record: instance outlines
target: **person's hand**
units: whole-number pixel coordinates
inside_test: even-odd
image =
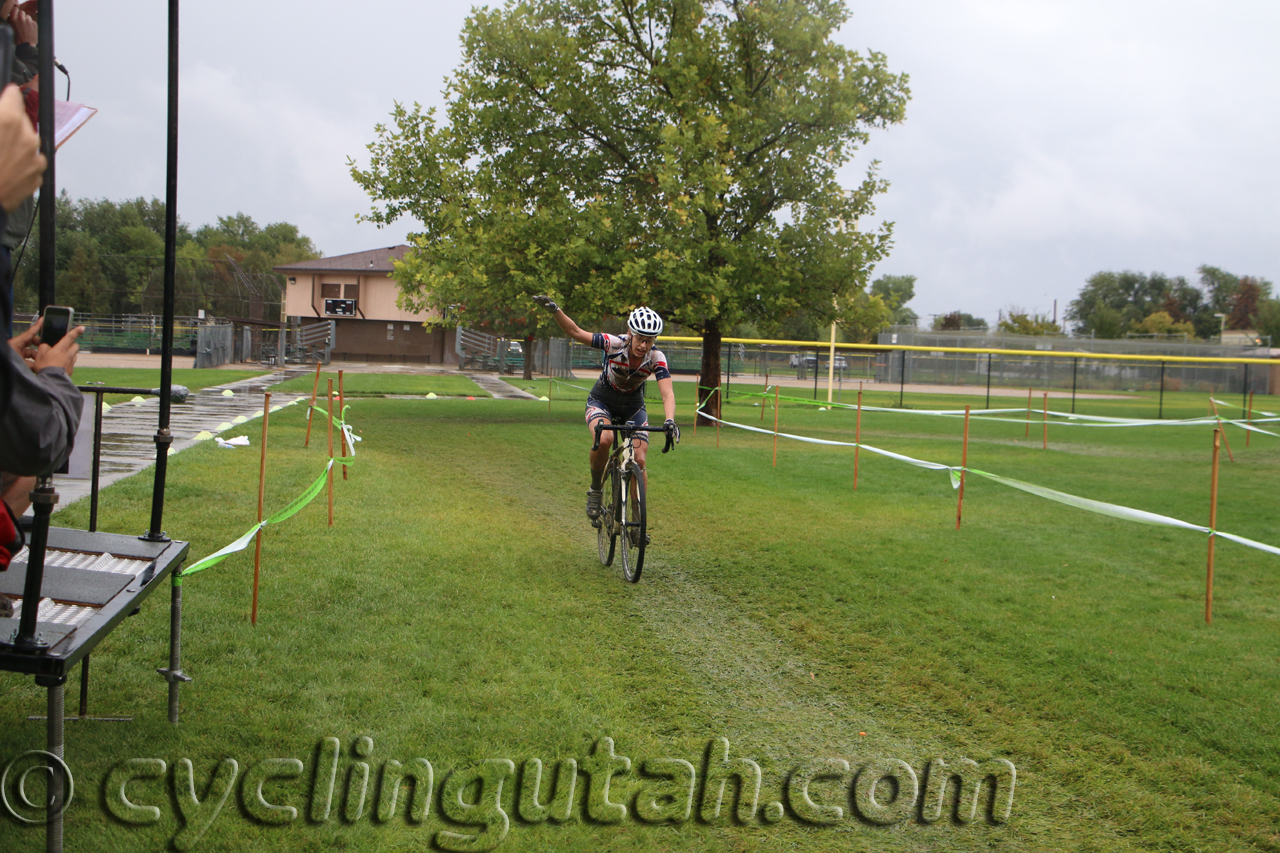
[[[558,305],[548,296],[544,295],[536,295],[531,298],[532,300],[539,305],[545,308],[554,314],[560,310]]]
[[[34,46],[38,45],[38,26],[33,15],[37,12],[33,4],[24,3],[13,10],[8,21],[13,28],[15,45],[25,43]]]
[[[39,188],[47,163],[45,156],[41,154],[39,138],[27,117],[22,94],[17,86],[8,85],[0,96],[0,205],[7,211],[12,211]]]
[[[43,324],[43,317],[39,317],[27,330],[7,341],[12,349],[34,370],[35,366],[35,359],[38,349],[37,336]]]
[[[665,432],[672,436],[675,443],[678,444],[680,439],[680,431],[673,419],[666,419],[663,428]]]
[[[82,326],[78,326],[71,330],[55,345],[51,347],[43,343],[39,345],[35,360],[35,369],[37,373],[41,370],[48,367],[62,367],[69,377],[73,375],[74,367],[79,350],[79,346],[76,340],[86,329]]]

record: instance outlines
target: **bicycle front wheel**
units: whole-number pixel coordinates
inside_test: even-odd
[[[611,466],[606,472],[604,485],[605,492],[603,496],[601,516],[597,519],[598,543],[598,556],[603,566],[610,566],[613,562],[617,537],[619,529],[620,491],[616,467]]]
[[[623,504],[619,519],[623,522],[621,526],[623,573],[626,580],[633,583],[638,582],[642,569],[647,542],[646,521],[645,488],[643,473],[636,464],[630,464],[622,477],[621,495]]]

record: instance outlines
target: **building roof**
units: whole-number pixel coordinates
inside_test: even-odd
[[[273,267],[276,272],[337,272],[370,274],[371,273],[392,273],[394,261],[402,259],[411,246],[404,244],[397,246],[382,248],[284,265]]]

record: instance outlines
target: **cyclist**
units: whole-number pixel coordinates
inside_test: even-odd
[[[674,421],[676,409],[671,377],[665,356],[653,346],[663,328],[663,320],[654,310],[638,306],[628,317],[628,335],[620,336],[583,331],[547,295],[533,296],[535,302],[551,311],[558,325],[572,340],[604,351],[601,375],[588,395],[585,417],[594,443],[596,422],[602,419],[612,424],[648,426],[643,390],[644,382],[652,377],[657,379],[665,417],[664,428],[678,444],[679,430]],[[603,475],[608,462],[613,433],[603,432],[598,449],[590,453],[591,486],[587,494],[587,514],[594,522],[601,515]],[[636,431],[635,459],[644,474],[647,489],[646,455],[648,444],[648,431]]]

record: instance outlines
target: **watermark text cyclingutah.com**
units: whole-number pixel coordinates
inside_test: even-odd
[[[189,759],[135,758],[117,763],[102,781],[102,801],[115,820],[134,825],[155,825],[173,802],[181,825],[171,841],[179,851],[189,850],[237,811],[231,796],[238,792],[240,813],[264,825],[407,821],[418,826],[440,815],[432,840],[438,848],[451,851],[481,851],[497,849],[516,825],[585,823],[616,824],[631,819],[652,824],[733,822],[764,827],[788,819],[819,826],[859,824],[871,829],[909,822],[925,825],[1004,824],[1011,817],[1017,773],[1012,762],[997,757],[980,763],[961,757],[934,757],[916,764],[896,758],[815,758],[795,764],[776,781],[776,799],[762,795],[765,777],[758,762],[735,752],[726,738],[714,738],[696,762],[680,758],[635,759],[620,753],[612,737],[599,738],[588,755],[545,763],[539,759],[489,759],[436,776],[436,767],[425,757],[376,759],[372,738],[356,737],[346,758],[339,738],[329,737],[317,744],[310,767],[297,757],[264,759],[244,767],[230,756],[198,765]],[[37,767],[52,779],[52,762],[34,750],[10,762],[3,774],[3,805],[9,816],[26,823],[42,823],[67,806],[74,783],[69,766],[61,765],[67,792],[49,809],[46,802],[33,801],[27,781]]]

